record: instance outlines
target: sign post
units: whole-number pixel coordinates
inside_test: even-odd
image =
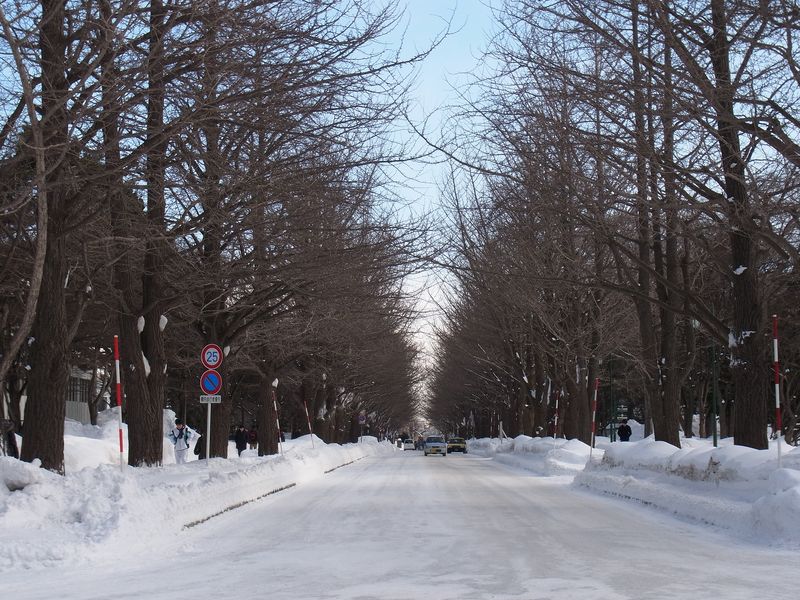
[[[200,386],[203,393],[200,397],[200,403],[207,403],[207,416],[205,450],[205,458],[208,463],[210,456],[211,405],[221,403],[221,395],[218,394],[222,387],[222,378],[220,374],[216,369],[222,364],[224,356],[222,349],[217,344],[208,344],[201,350],[201,363],[207,370],[201,375],[200,382]]]
[[[118,412],[118,430],[119,442],[120,464],[120,469],[124,471],[123,446],[122,417],[122,401],[121,390],[120,367],[119,340],[118,336],[116,334],[113,341],[114,349],[116,388],[116,397]]]
[[[360,414],[359,415],[358,420],[360,427],[360,436],[359,443],[362,443],[363,439],[363,432],[364,426],[366,422],[366,416],[364,411],[362,410]]]

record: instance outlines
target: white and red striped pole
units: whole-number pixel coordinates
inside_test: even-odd
[[[592,406],[591,434],[590,456],[589,459],[591,461],[592,456],[592,452],[595,445],[596,415],[597,407],[597,401],[600,379],[596,377],[594,384],[594,390]]]
[[[304,399],[303,403],[307,420],[308,427],[309,433],[311,437],[311,441],[312,449],[314,448],[314,444],[313,433],[309,415],[309,413],[306,400]]]
[[[553,432],[553,450],[557,449],[556,448],[556,444],[558,428],[558,408],[560,391],[556,389],[555,394],[555,405],[554,409]],[[549,380],[548,389],[548,404],[550,400],[551,388],[552,380]]]
[[[122,417],[122,396],[121,389],[120,366],[119,343],[119,338],[115,334],[114,339],[115,379],[116,377],[116,396],[118,411],[118,432],[119,442],[120,464],[121,469],[124,469],[123,444]]]
[[[774,360],[773,364],[774,376],[775,406],[775,430],[777,434],[778,464],[778,468],[781,468],[781,454],[782,420],[780,396],[780,367],[778,351],[778,319],[777,315],[773,315],[773,350]]]
[[[554,439],[558,437],[558,430],[559,408],[559,401],[561,394],[561,390],[556,390],[555,395],[554,420]]]
[[[278,385],[278,379],[276,378],[272,383],[272,392],[273,406],[275,411],[276,421],[278,439],[279,451],[281,455],[283,452],[282,448],[281,435],[281,430],[279,420],[276,398],[276,389]]]

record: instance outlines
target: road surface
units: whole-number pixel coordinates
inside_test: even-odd
[[[541,478],[474,455],[424,458],[420,452],[397,452],[391,455],[367,458],[322,477],[232,511],[183,532],[170,550],[159,546],[151,556],[130,556],[122,550],[119,562],[101,567],[66,567],[28,574],[30,584],[20,587],[26,573],[15,573],[3,584],[10,598],[141,599],[218,599],[413,600],[520,599],[589,600],[715,598],[751,600],[769,595],[785,596],[779,589],[800,564],[797,554],[750,545],[703,526],[686,523],[634,503],[599,496],[570,487],[564,478]]]

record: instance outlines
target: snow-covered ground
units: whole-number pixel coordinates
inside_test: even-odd
[[[190,463],[176,465],[171,443],[164,437],[164,466],[159,468],[119,468],[118,423],[112,418],[106,418],[98,428],[68,421],[65,436],[65,468],[67,475],[63,477],[13,458],[0,457],[0,573],[8,569],[45,567],[65,561],[84,563],[119,551],[134,552],[151,548],[161,540],[168,540],[183,529],[287,487],[313,480],[332,470],[367,456],[394,451],[392,446],[366,436],[361,444],[327,445],[315,436],[313,449],[310,435],[283,442],[283,455],[259,458],[256,450],[245,450],[240,458],[231,441],[227,459],[197,460],[190,450]],[[169,411],[165,416],[165,433],[171,426],[173,414]]]
[[[590,458],[590,447],[580,441],[522,436],[512,439],[483,439],[469,441],[469,452],[491,457],[499,462],[545,476],[566,475],[574,477],[573,486],[637,502],[693,522],[707,524],[749,541],[768,545],[800,548],[800,449],[782,443],[781,468],[778,468],[777,441],[772,441],[769,450],[757,450],[733,445],[730,438],[720,440],[716,449],[708,439],[682,438],[680,449],[666,443],[642,438],[642,426],[631,421],[634,434],[631,442],[610,442],[608,438],[598,437]]]
[[[369,437],[362,444],[327,445],[315,437],[313,449],[310,436],[285,442],[283,455],[260,457],[248,450],[239,458],[232,446],[228,458],[174,465],[170,443],[165,440],[163,468],[120,468],[117,446],[117,424],[113,419],[96,428],[69,423],[65,437],[67,475],[63,477],[11,458],[0,457],[0,574],[57,566],[86,565],[169,548],[187,528],[256,501],[288,486],[308,484],[334,470],[368,457],[379,460],[403,451]],[[681,450],[663,443],[639,439],[613,443],[600,437],[594,450],[577,441],[531,438],[470,440],[468,458],[481,455],[486,464],[503,463],[525,479],[535,474],[554,480],[570,482],[576,492],[594,492],[636,504],[637,510],[660,511],[709,528],[732,539],[785,550],[800,549],[800,448],[783,447],[783,468],[777,469],[777,449],[758,451],[731,445],[727,439],[715,450],[707,440],[685,439]],[[165,416],[165,430],[171,422],[169,415]],[[457,455],[440,460],[459,460]]]

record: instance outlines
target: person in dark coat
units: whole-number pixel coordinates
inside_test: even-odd
[[[200,435],[194,449],[194,455],[198,456],[198,460],[203,460],[206,458],[205,453],[205,437]]]
[[[624,419],[620,425],[617,431],[620,441],[625,441],[625,442],[629,441],[632,434],[631,428],[628,424],[628,419]]]
[[[3,419],[0,423],[0,431],[2,431],[3,439],[2,441],[5,445],[5,454],[18,459],[19,455],[14,428],[14,422],[9,419]]]
[[[240,424],[235,433],[234,438],[235,444],[240,457],[242,452],[247,448],[248,438],[248,432],[245,430],[244,425]]]

